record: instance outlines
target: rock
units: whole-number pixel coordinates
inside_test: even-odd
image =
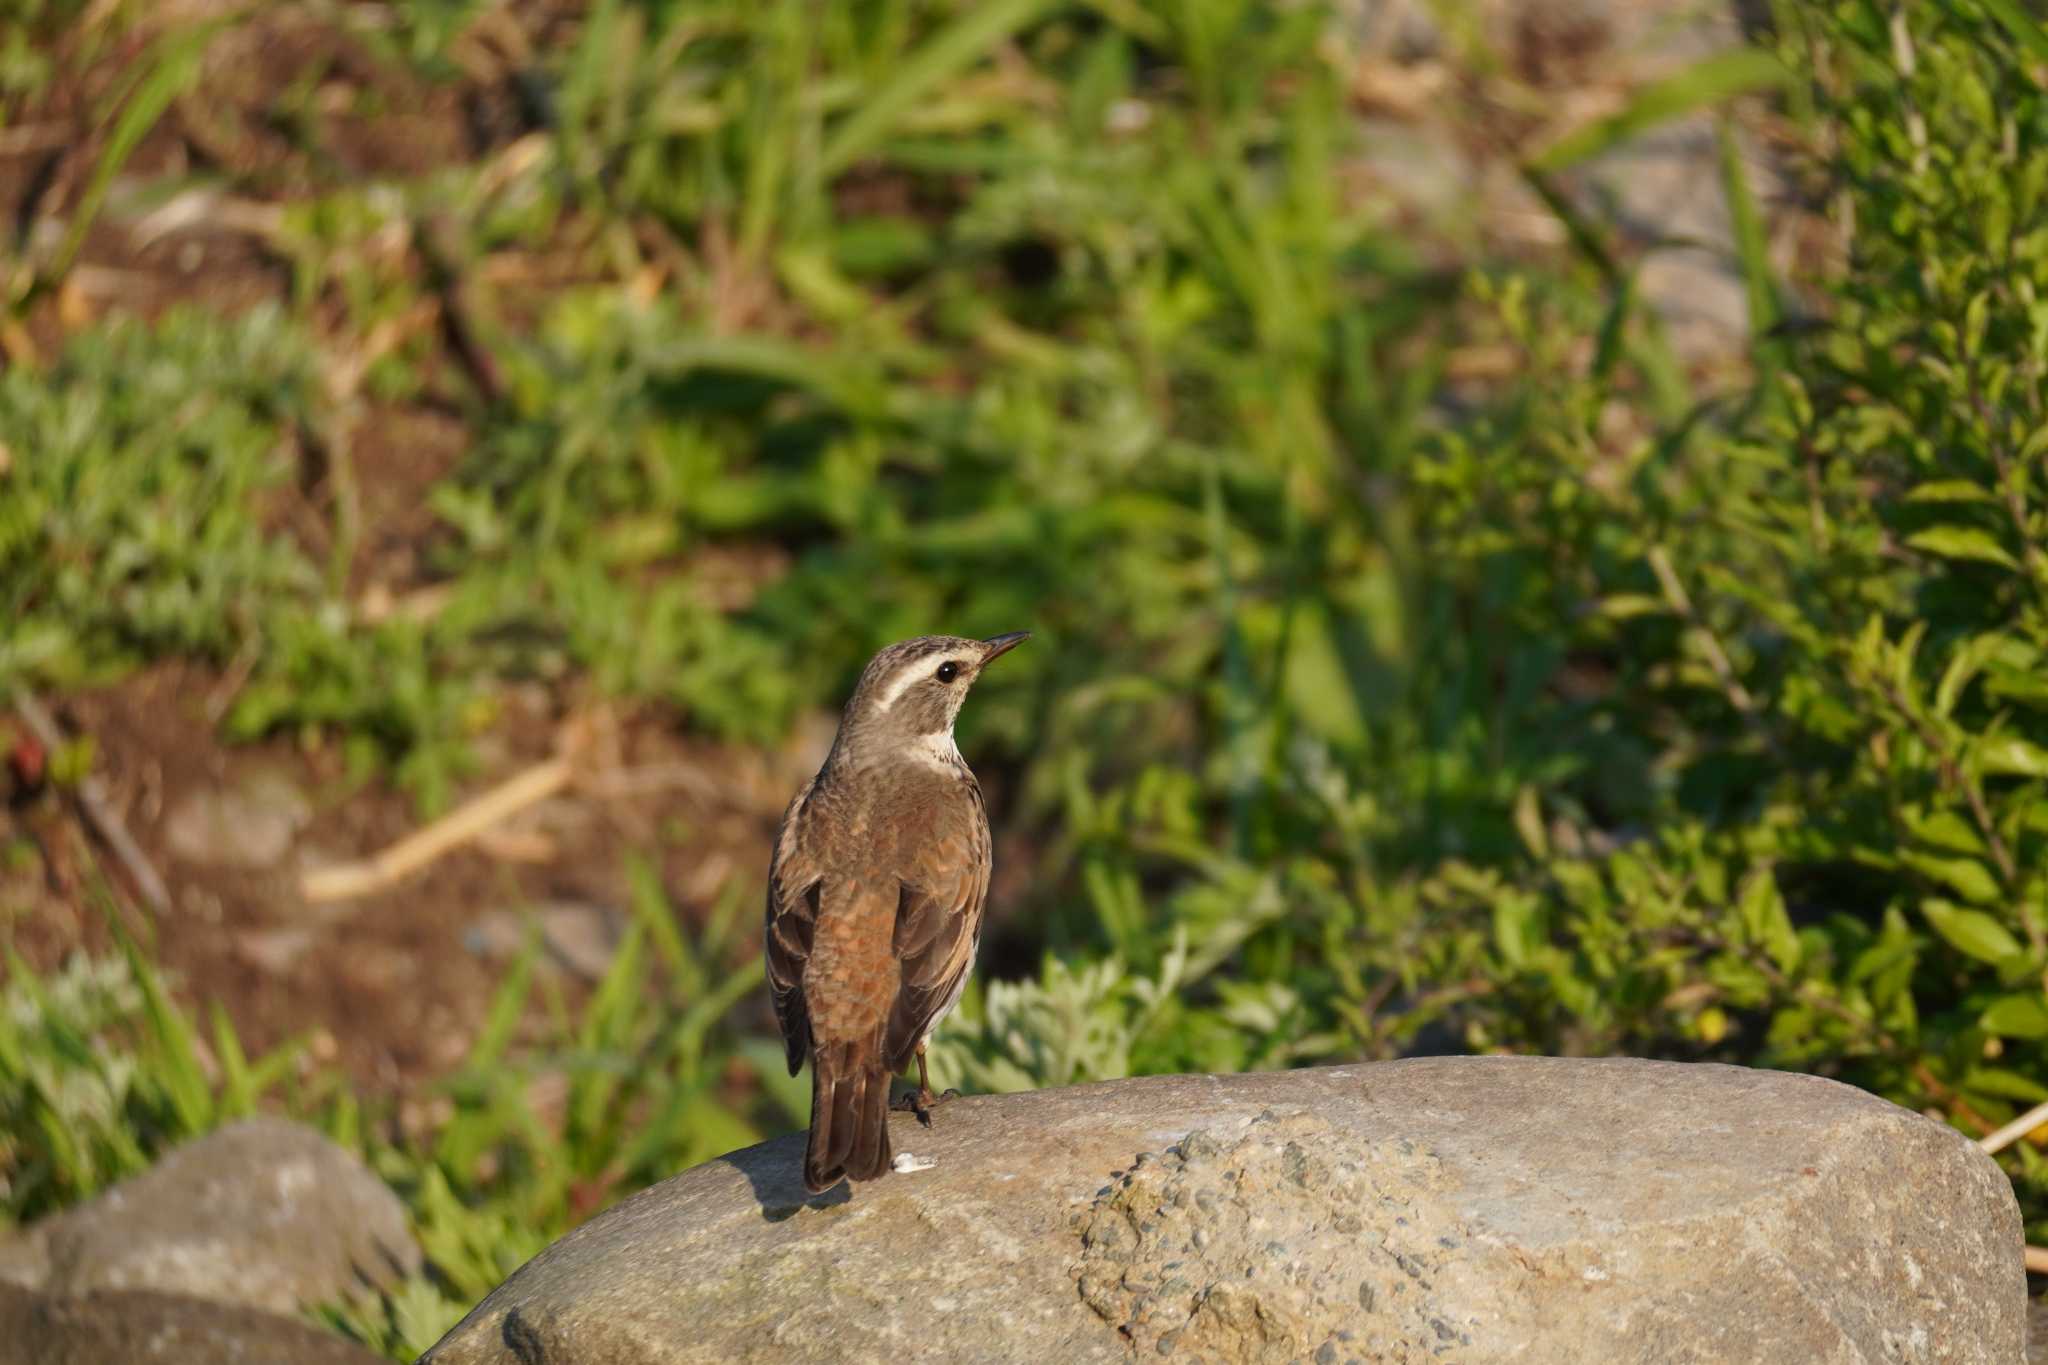
[[[14,1287],[0,1286],[0,1365],[274,1365],[378,1365],[384,1359],[368,1349],[295,1320],[256,1310],[148,1291],[113,1291],[74,1297],[44,1295]]]
[[[235,934],[234,948],[237,958],[271,975],[285,975],[315,942],[315,930],[302,926],[245,930]]]
[[[304,794],[286,775],[260,767],[246,772],[229,784],[190,790],[172,804],[163,821],[163,837],[171,852],[182,861],[201,865],[257,869],[274,866],[287,855],[297,834],[311,820],[312,808]]]
[[[1449,223],[1455,215],[1471,211],[1469,202],[1480,172],[1448,128],[1438,122],[1424,121],[1412,122],[1388,118],[1364,118],[1356,124],[1360,153],[1376,183],[1392,198],[1412,209],[1423,223],[1435,228]]]
[[[599,906],[559,901],[527,910],[495,910],[480,916],[465,929],[464,942],[470,951],[481,956],[500,959],[515,957],[526,945],[530,922],[537,921],[548,962],[593,983],[604,976],[625,933],[625,916]]]
[[[1748,296],[1736,247],[1732,214],[1725,194],[1716,129],[1717,110],[1661,123],[1565,174],[1564,183],[1578,201],[1643,256],[1636,287],[1662,318],[1675,354],[1688,363],[1707,363],[1742,353],[1749,338]],[[1694,0],[1539,0],[1493,12],[1515,30],[1506,42],[1535,50],[1581,48],[1587,76],[1624,71],[1637,89],[1745,42],[1735,5]],[[1783,195],[1777,169],[1739,125],[1734,135],[1753,195],[1766,207]]]
[[[1460,147],[1490,145],[1479,126],[1500,111],[1490,105],[1460,106],[1454,69],[1484,81],[1488,64],[1497,62],[1551,118],[1539,135],[1546,140],[1613,112],[1637,91],[1745,42],[1741,5],[1718,0],[1467,0],[1448,8],[1418,0],[1363,0],[1347,9],[1363,62],[1352,91],[1368,106],[1393,108],[1399,117],[1368,116],[1357,124],[1359,160],[1387,199],[1414,214],[1430,236],[1458,241],[1460,217],[1480,221],[1490,235],[1518,247],[1565,245],[1566,231],[1508,158],[1473,159]],[[1712,369],[1743,356],[1749,341],[1748,295],[1723,182],[1716,121],[1729,110],[1721,106],[1655,125],[1557,176],[1557,184],[1584,213],[1611,229],[1627,260],[1639,261],[1635,287],[1661,320],[1674,353],[1686,364]],[[1762,139],[1751,135],[1738,110],[1733,133],[1750,188],[1772,224],[1790,217],[1783,174]]]
[[[931,1167],[807,1199],[799,1182],[800,1134],[731,1154],[641,1193],[575,1230],[513,1275],[422,1359],[437,1365],[560,1365],[871,1359],[1078,1362],[1139,1359],[1489,1362],[2016,1361],[2024,1348],[2025,1283],[2017,1202],[1998,1166],[1955,1131],[1842,1084],[1791,1074],[1651,1061],[1450,1057],[1233,1077],[1166,1077],[960,1101],[937,1110],[930,1132],[905,1115],[892,1119],[900,1167]]]
[[[1740,352],[1749,335],[1749,303],[1734,240],[1733,220],[1724,190],[1715,124],[1709,115],[1694,115],[1649,131],[1595,159],[1568,178],[1583,191],[1579,197],[1600,203],[1599,220],[1614,225],[1625,239],[1644,252],[1637,285],[1663,319],[1674,351],[1683,361],[1698,362]],[[1753,194],[1766,203],[1781,194],[1777,176],[1746,135],[1735,134]]]
[[[37,1222],[7,1259],[15,1282],[69,1297],[102,1290],[150,1290],[288,1313],[347,1297],[418,1270],[422,1261],[402,1203],[362,1162],[308,1127],[260,1116],[238,1122],[174,1150],[150,1170],[111,1188],[85,1204]]]
[[[48,1277],[48,1256],[43,1236],[32,1233],[12,1237],[0,1242],[0,1286],[11,1285],[32,1288],[43,1283]]]

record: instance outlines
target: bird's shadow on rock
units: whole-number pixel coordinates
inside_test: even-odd
[[[844,1181],[821,1193],[813,1195],[805,1187],[802,1177],[803,1134],[791,1138],[767,1143],[723,1156],[717,1160],[736,1169],[747,1179],[765,1222],[782,1222],[806,1208],[822,1209],[847,1204],[851,1199],[850,1186]]]

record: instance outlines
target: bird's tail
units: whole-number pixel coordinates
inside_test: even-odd
[[[844,1177],[856,1181],[877,1178],[891,1169],[892,1153],[887,1121],[891,1075],[874,1050],[839,1042],[813,1050],[813,1102],[804,1169],[806,1187],[813,1193],[824,1192]]]

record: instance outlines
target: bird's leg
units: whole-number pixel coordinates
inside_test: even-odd
[[[901,1111],[913,1112],[924,1127],[931,1127],[930,1113],[933,1108],[947,1100],[958,1097],[958,1090],[950,1089],[942,1094],[934,1094],[929,1084],[925,1047],[921,1043],[915,1052],[919,1073],[919,1085],[917,1091],[904,1095],[894,1103],[894,1107]]]

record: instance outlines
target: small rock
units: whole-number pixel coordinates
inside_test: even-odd
[[[0,1365],[231,1365],[379,1365],[383,1358],[363,1347],[299,1321],[257,1310],[148,1291],[109,1291],[74,1297],[47,1295],[0,1284]]]
[[[553,963],[590,982],[601,979],[609,967],[624,933],[624,919],[617,912],[584,903],[554,902],[529,910],[496,910],[480,916],[464,930],[465,947],[481,956],[500,959],[513,957],[526,945],[530,922],[538,920],[545,952]]]
[[[275,866],[290,851],[294,839],[312,818],[312,808],[306,797],[289,778],[271,769],[255,768],[240,775],[226,785],[190,790],[175,801],[163,819],[163,835],[172,854],[182,861],[199,865],[257,869]]]
[[[1477,171],[1472,161],[1445,125],[1435,122],[1412,123],[1388,118],[1362,119],[1357,126],[1360,154],[1376,182],[1392,200],[1413,209],[1426,225],[1439,226],[1453,213],[1470,211],[1469,201],[1476,195]]]
[[[234,946],[238,958],[272,975],[284,975],[314,942],[315,934],[312,929],[304,927],[279,928],[243,931],[235,935]]]
[[[39,1244],[45,1273],[31,1286],[70,1297],[101,1290],[152,1290],[287,1313],[351,1297],[367,1286],[387,1283],[415,1272],[422,1262],[403,1204],[358,1159],[305,1126],[265,1117],[243,1120],[174,1150],[154,1167],[78,1207],[37,1222],[28,1233]],[[32,1275],[34,1261],[24,1256],[16,1263]]]
[[[49,1272],[48,1255],[44,1237],[32,1229],[28,1232],[0,1241],[0,1285],[15,1285],[32,1288],[43,1283]]]

